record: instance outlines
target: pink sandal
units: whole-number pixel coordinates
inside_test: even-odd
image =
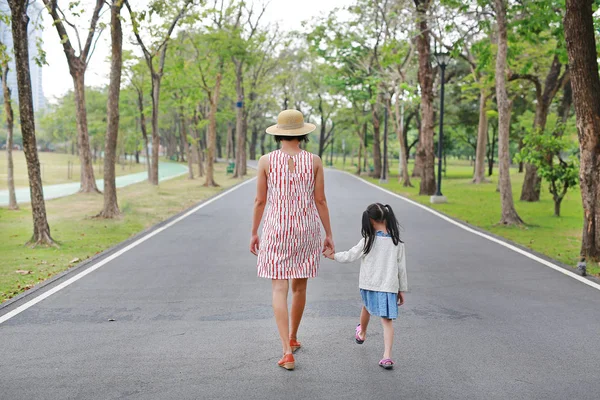
[[[365,339],[361,339],[359,335],[362,331],[361,329],[361,325],[360,324],[356,327],[355,336],[355,340],[357,344],[362,344],[365,342],[366,338],[365,336]]]
[[[387,358],[388,359],[383,359],[379,361],[379,366],[380,366],[385,369],[393,369],[394,365],[394,363],[391,359]]]

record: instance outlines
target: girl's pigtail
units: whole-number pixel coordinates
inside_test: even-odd
[[[399,228],[399,224],[391,207],[387,203],[384,207],[385,211],[384,215],[385,217],[386,227],[388,231],[392,238],[394,244],[397,245],[402,242],[400,238]]]
[[[365,244],[363,250],[365,255],[369,253],[372,247],[375,237],[375,233],[372,225],[370,219],[368,211],[364,211],[362,217],[362,228],[361,232],[364,239],[365,239]]]

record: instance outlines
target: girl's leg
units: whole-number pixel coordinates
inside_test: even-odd
[[[393,343],[394,329],[393,324],[393,320],[385,318],[382,318],[382,322],[384,334],[384,351],[383,358],[386,359],[391,358],[392,347]]]
[[[291,321],[290,334],[289,339],[297,340],[297,334],[299,327],[303,314],[306,302],[307,278],[303,279],[292,279],[292,298],[291,317]]]
[[[367,329],[370,319],[370,315],[366,308],[366,307],[363,306],[361,312],[360,318],[361,332],[359,333],[359,337],[363,340],[365,340],[367,331]]]
[[[289,284],[288,280],[276,280],[272,280],[273,300],[272,298],[274,314],[280,337],[282,342],[283,352],[285,354],[290,354],[292,353],[289,342],[289,322],[287,302]]]

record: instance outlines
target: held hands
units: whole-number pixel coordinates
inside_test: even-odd
[[[333,240],[331,236],[327,236],[325,239],[323,249],[323,255],[328,258],[333,259],[333,255],[335,254],[335,248]]]
[[[332,260],[334,260],[334,257],[335,253],[332,249],[328,248],[326,249],[324,249],[323,253],[324,257],[328,258]]]
[[[402,306],[403,305],[405,300],[404,299],[404,292],[400,292],[399,290],[398,295],[398,300],[397,304],[398,306]]]

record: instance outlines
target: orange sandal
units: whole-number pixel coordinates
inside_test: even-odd
[[[292,350],[293,354],[294,353],[300,348],[301,348],[301,343],[299,342],[295,339],[290,339],[290,346]]]
[[[287,370],[294,370],[295,366],[295,360],[293,356],[293,354],[285,354],[282,358],[278,363],[279,366]]]

